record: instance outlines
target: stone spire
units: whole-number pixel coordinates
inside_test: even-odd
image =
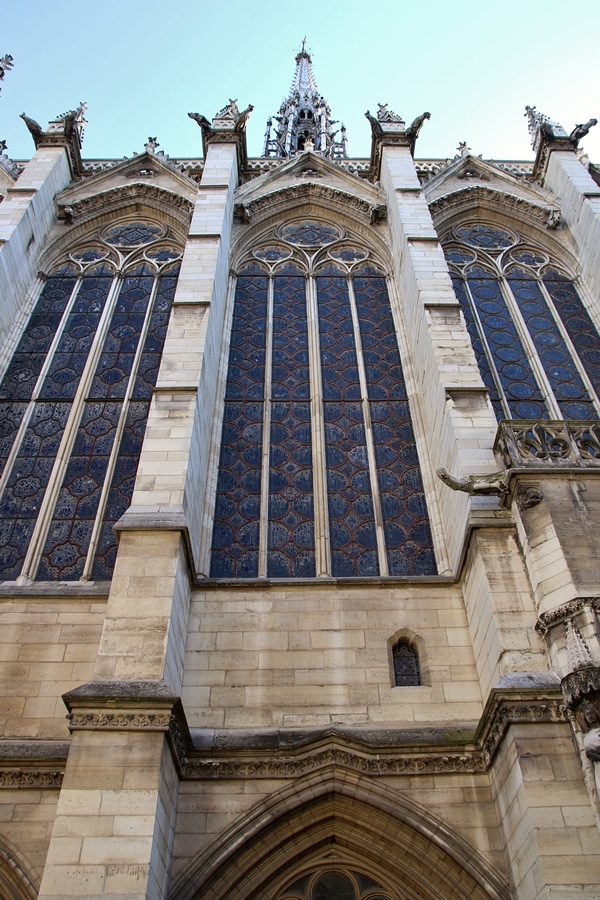
[[[283,101],[277,115],[267,121],[263,153],[263,157],[286,158],[309,149],[323,156],[333,159],[347,158],[347,147],[346,130],[342,123],[339,129],[333,130],[338,121],[332,119],[329,105],[319,92],[315,80],[312,65],[312,58],[305,48],[305,38],[300,51],[295,57],[296,67],[288,97]]]

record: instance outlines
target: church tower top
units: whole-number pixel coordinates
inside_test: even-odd
[[[346,128],[342,124],[339,130],[333,128],[338,122],[332,119],[330,107],[318,90],[312,66],[312,57],[305,47],[306,37],[302,42],[302,46],[295,58],[296,66],[288,97],[283,101],[277,114],[267,120],[263,153],[263,157],[280,158],[287,158],[305,150],[311,150],[323,156],[333,159],[347,158]]]

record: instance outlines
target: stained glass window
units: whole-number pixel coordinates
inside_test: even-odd
[[[386,281],[380,269],[365,261],[369,253],[344,242],[342,229],[311,221],[281,228],[276,237],[290,248],[285,250],[270,244],[253,250],[253,258],[263,260],[265,269],[253,262],[243,267],[238,277],[234,307],[214,519],[211,577],[305,578],[318,576],[359,577],[386,575],[428,575],[436,572],[432,540]],[[321,260],[314,275],[308,275],[307,247]]]
[[[478,223],[457,228],[445,243],[446,256],[450,265],[456,294],[461,304],[481,374],[498,419],[557,419],[586,420],[597,419],[600,413],[600,337],[587,309],[571,278],[553,266],[547,254],[537,248],[526,245],[516,233]]]
[[[0,428],[0,578],[13,579],[22,574],[44,580],[110,579],[117,547],[112,527],[129,505],[152,391],[155,383],[177,277],[178,248],[159,244],[166,230],[145,222],[130,222],[106,231],[106,244],[119,244],[120,252],[105,247],[75,249],[70,255],[71,262],[48,278],[0,385],[2,424]],[[126,244],[142,246],[123,252]]]
[[[392,652],[395,686],[417,686],[421,684],[421,677],[418,653],[415,647],[407,640],[400,640],[394,647]]]
[[[390,894],[374,879],[356,871],[333,869],[304,875],[296,879],[281,893],[277,893],[278,900],[390,900]]]

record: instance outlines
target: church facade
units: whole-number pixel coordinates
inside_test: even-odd
[[[43,127],[24,115],[36,152],[25,164],[0,155],[0,726],[0,895],[15,900],[37,897],[197,900],[539,900],[600,897],[600,586],[597,526],[600,515],[600,176],[578,147],[594,120],[569,132],[532,107],[526,110],[533,148],[531,161],[483,161],[462,144],[454,160],[420,160],[417,139],[429,112],[407,123],[385,104],[366,114],[373,139],[370,160],[349,157],[348,135],[317,88],[309,52],[298,52],[291,89],[266,128],[261,158],[248,158],[245,130],[251,110],[231,101],[210,120],[194,112],[203,157],[171,160],[150,137],[143,153],[120,161],[82,159],[84,105]]]

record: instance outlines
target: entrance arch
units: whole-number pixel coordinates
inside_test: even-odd
[[[169,896],[174,900],[277,900],[303,875],[312,876],[318,872],[354,872],[370,878],[393,900],[462,900],[466,895],[473,900],[508,900],[510,893],[506,882],[471,846],[423,808],[399,794],[337,766],[301,779],[257,805],[210,847],[196,857],[183,875],[173,884]]]

